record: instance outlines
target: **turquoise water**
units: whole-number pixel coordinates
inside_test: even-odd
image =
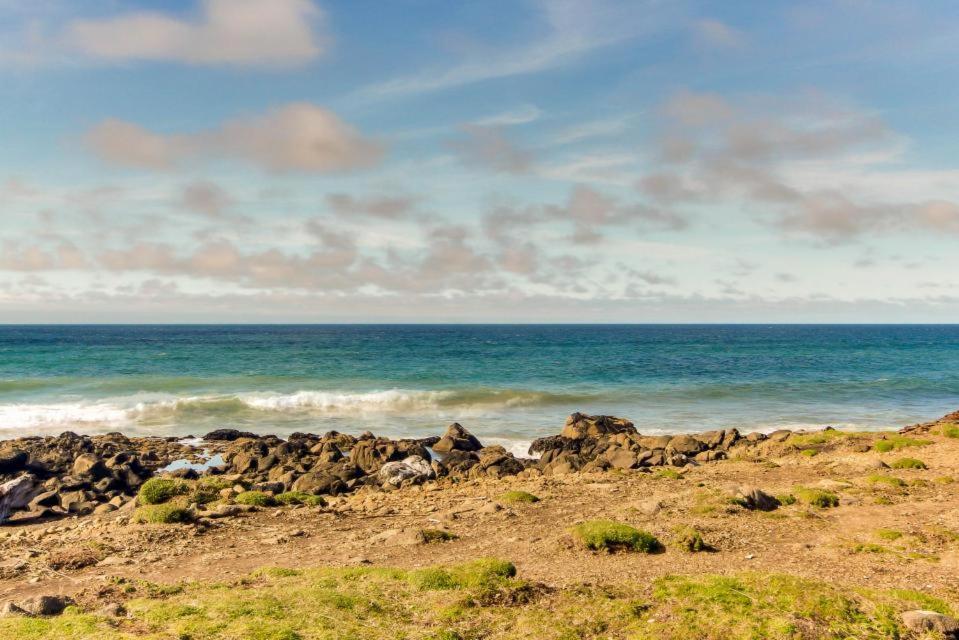
[[[570,411],[628,416],[644,432],[679,432],[733,426],[746,429],[828,425],[885,429],[936,417],[959,408],[959,326],[663,326],[421,326],[0,326],[0,437],[58,433],[62,431],[186,435],[226,426],[269,433],[371,430],[387,436],[435,434],[454,419],[488,440],[517,445],[559,430]]]

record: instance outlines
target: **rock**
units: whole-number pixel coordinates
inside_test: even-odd
[[[606,451],[606,459],[612,467],[619,469],[632,469],[639,465],[637,454],[627,449],[617,447]]]
[[[479,456],[472,452],[453,450],[444,456],[442,460],[437,463],[438,473],[442,473],[450,475],[466,475],[470,469],[479,462]]]
[[[74,604],[73,599],[67,596],[57,595],[42,595],[29,598],[19,603],[19,607],[31,615],[40,616],[52,616],[61,614],[67,606]]]
[[[38,510],[43,507],[49,507],[61,504],[60,503],[59,494],[55,491],[45,491],[34,496],[29,503],[29,508],[32,510]]]
[[[425,538],[423,532],[418,529],[388,529],[369,538],[369,543],[382,544],[388,546],[414,546],[425,543]]]
[[[901,616],[904,625],[911,631],[918,633],[933,631],[938,632],[949,638],[959,638],[959,620],[936,612],[924,610],[914,610],[903,612]]]
[[[477,438],[471,434],[457,422],[449,425],[445,433],[436,444],[432,447],[435,452],[440,453],[448,453],[454,450],[469,452],[482,450],[483,446]]]
[[[625,419],[605,415],[589,416],[577,412],[569,416],[560,435],[565,438],[576,440],[581,440],[586,438],[625,432],[636,433],[633,423]]]
[[[124,617],[127,612],[126,608],[120,603],[113,602],[107,604],[98,611],[99,615],[106,617]]]
[[[30,474],[25,474],[0,485],[0,523],[6,520],[13,509],[22,509],[28,505],[32,494],[36,485],[36,479]]]
[[[258,482],[251,485],[251,490],[275,494],[283,493],[284,489],[284,484],[281,482]]]
[[[95,478],[99,478],[109,473],[102,461],[96,455],[89,453],[84,453],[77,457],[74,461],[71,471],[71,475],[79,477],[83,477],[87,476]]]
[[[209,442],[216,441],[224,441],[231,442],[243,438],[257,439],[259,436],[256,434],[248,432],[242,432],[235,429],[217,429],[206,434],[202,439]]]
[[[738,490],[737,498],[742,506],[751,510],[768,511],[772,511],[778,508],[782,504],[776,498],[755,487],[743,487]]]
[[[388,486],[398,487],[404,484],[418,484],[434,477],[434,471],[429,462],[419,456],[411,456],[401,461],[385,463],[376,474],[376,481],[382,486]]]
[[[725,452],[720,450],[707,450],[696,454],[693,459],[698,462],[709,462],[726,459],[727,456]]]
[[[0,474],[10,474],[23,471],[29,459],[29,455],[25,451],[15,449],[7,451],[0,452]]]
[[[697,439],[687,435],[678,435],[671,438],[665,448],[668,456],[668,454],[680,454],[686,456],[692,456],[706,449],[706,444]]]
[[[785,442],[793,433],[789,430],[782,429],[771,432],[767,438],[773,442],[780,443]]]
[[[3,617],[17,615],[30,615],[27,611],[11,601],[6,601],[0,609],[0,617]]]

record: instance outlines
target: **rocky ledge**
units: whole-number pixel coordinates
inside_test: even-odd
[[[332,431],[323,435],[295,433],[284,439],[225,429],[210,432],[197,447],[174,438],[132,438],[116,433],[99,436],[81,436],[68,432],[51,438],[24,438],[0,442],[0,522],[23,523],[44,519],[108,512],[137,505],[137,493],[147,480],[158,475],[185,480],[211,477],[225,500],[243,492],[257,492],[269,499],[287,493],[302,497],[349,493],[364,485],[389,490],[442,478],[463,479],[547,476],[612,469],[644,471],[657,466],[685,467],[753,454],[760,445],[785,443],[793,433],[789,431],[741,434],[736,428],[683,435],[643,435],[625,418],[575,413],[569,416],[560,434],[534,440],[526,457],[517,457],[500,445],[486,446],[459,424],[451,424],[441,437],[391,440],[365,433],[357,437]],[[166,470],[175,461],[196,461],[217,453],[219,466],[182,465],[175,470]],[[204,509],[201,504],[187,506]]]

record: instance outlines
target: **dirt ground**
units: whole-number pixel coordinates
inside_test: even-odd
[[[959,602],[959,483],[959,439],[922,434],[933,443],[881,453],[870,447],[878,436],[838,437],[810,456],[788,446],[750,460],[725,460],[685,469],[678,478],[643,471],[576,473],[562,476],[455,482],[444,480],[390,492],[366,490],[332,499],[328,506],[271,508],[215,521],[214,526],[132,524],[127,511],[25,526],[0,528],[0,602],[41,594],[66,594],[87,600],[115,576],[169,583],[187,580],[223,580],[266,566],[291,567],[369,565],[408,568],[493,556],[514,561],[522,577],[552,585],[630,580],[644,582],[666,574],[731,573],[747,571],[786,573],[849,586],[917,589]],[[587,551],[574,543],[568,531],[575,522],[606,517],[652,532],[668,546],[659,554],[610,554]],[[770,512],[750,511],[728,500],[742,486],[757,487],[772,495],[785,495],[802,486],[829,489],[840,497],[839,507],[821,509],[797,502]],[[686,554],[668,545],[677,526],[695,526],[714,551]],[[502,505],[498,497],[514,488],[534,493],[541,501],[532,504]],[[449,542],[421,543],[410,533],[424,529],[444,529],[457,537]],[[920,459],[929,469],[890,469],[882,467],[906,456]]]

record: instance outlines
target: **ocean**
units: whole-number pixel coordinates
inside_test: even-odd
[[[197,435],[223,427],[283,435],[296,431],[360,433],[365,430],[392,437],[440,434],[449,422],[458,421],[485,441],[522,451],[533,438],[559,432],[568,413],[579,411],[628,417],[643,433],[692,432],[733,426],[745,431],[809,427],[885,429],[932,419],[959,408],[959,326],[821,325],[512,325],[97,326],[0,326],[0,437],[120,431],[130,435]]]

